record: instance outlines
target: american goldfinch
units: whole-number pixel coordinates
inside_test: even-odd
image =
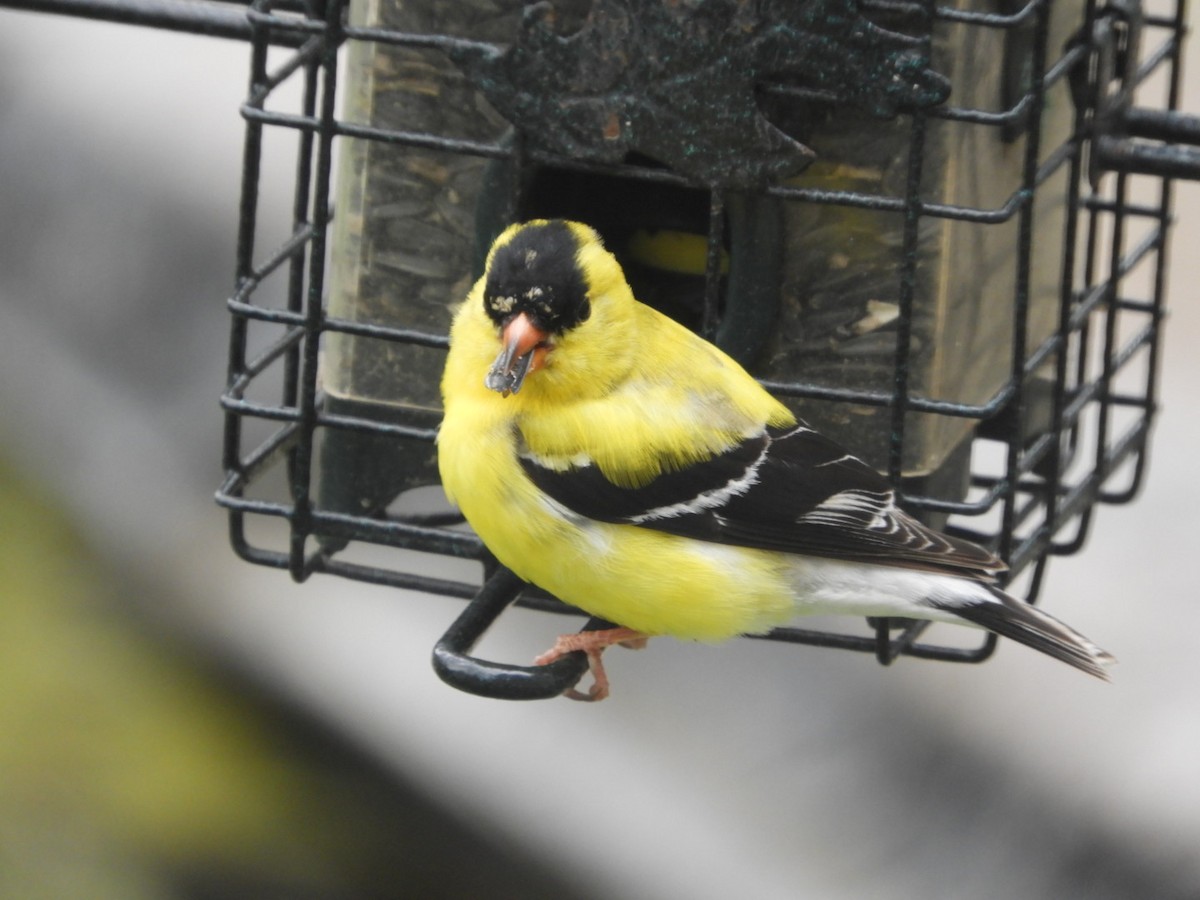
[[[599,653],[614,642],[635,645],[659,634],[708,642],[766,631],[804,613],[904,617],[976,625],[1019,641],[1100,678],[1113,658],[1074,630],[992,584],[1005,565],[981,546],[927,528],[897,507],[891,485],[876,471],[802,422],[729,357],[708,342],[634,298],[618,263],[589,226],[564,220],[538,220],[510,227],[494,242],[483,274],[454,318],[442,388],[445,412],[438,439],[438,463],[445,491],[497,559],[520,577],[619,628],[563,636],[538,664],[577,650],[587,652],[595,682],[585,699],[601,699],[609,690]]]

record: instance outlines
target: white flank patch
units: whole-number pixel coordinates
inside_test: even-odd
[[[943,574],[815,557],[793,556],[790,561],[790,581],[794,591],[798,613],[905,616],[968,625],[949,606],[999,602],[985,587],[969,579]],[[934,597],[939,605],[930,602]]]

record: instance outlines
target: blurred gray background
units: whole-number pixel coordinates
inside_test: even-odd
[[[1008,643],[982,667],[902,660],[888,670],[857,654],[739,640],[716,649],[659,639],[644,653],[610,652],[613,698],[596,706],[560,701],[512,704],[473,698],[442,685],[429,668],[429,650],[459,610],[459,603],[319,577],[304,585],[234,559],[212,494],[218,484],[227,321],[223,302],[231,287],[248,47],[229,42],[0,10],[0,534],[0,810],[0,897],[458,896],[725,897],[1195,898],[1200,895],[1200,609],[1191,572],[1200,489],[1195,473],[1200,329],[1200,188],[1179,185],[1160,416],[1147,487],[1134,506],[1102,509],[1085,552],[1052,562],[1042,602],[1121,659],[1107,686]],[[517,661],[546,648],[565,620],[514,611],[482,651]],[[291,166],[266,168],[266,202],[286,206]],[[1193,65],[1184,108],[1200,109],[1200,65]]]

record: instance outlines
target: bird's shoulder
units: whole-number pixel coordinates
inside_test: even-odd
[[[683,472],[725,454],[771,425],[786,426],[794,422],[794,415],[728,356],[669,319],[648,310],[638,325],[638,352],[632,368],[601,396],[582,395],[566,401],[560,396],[551,404],[523,406],[516,423],[523,456],[545,469],[558,472],[593,467],[610,483],[623,488],[641,488],[665,474]]]

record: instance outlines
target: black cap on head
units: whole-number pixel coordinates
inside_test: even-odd
[[[586,281],[576,261],[578,240],[566,223],[559,219],[540,224],[525,226],[506,244],[495,252],[488,268],[483,297],[486,313],[499,327],[521,312],[525,312],[539,329],[551,334],[561,334],[587,319],[590,313]]]

